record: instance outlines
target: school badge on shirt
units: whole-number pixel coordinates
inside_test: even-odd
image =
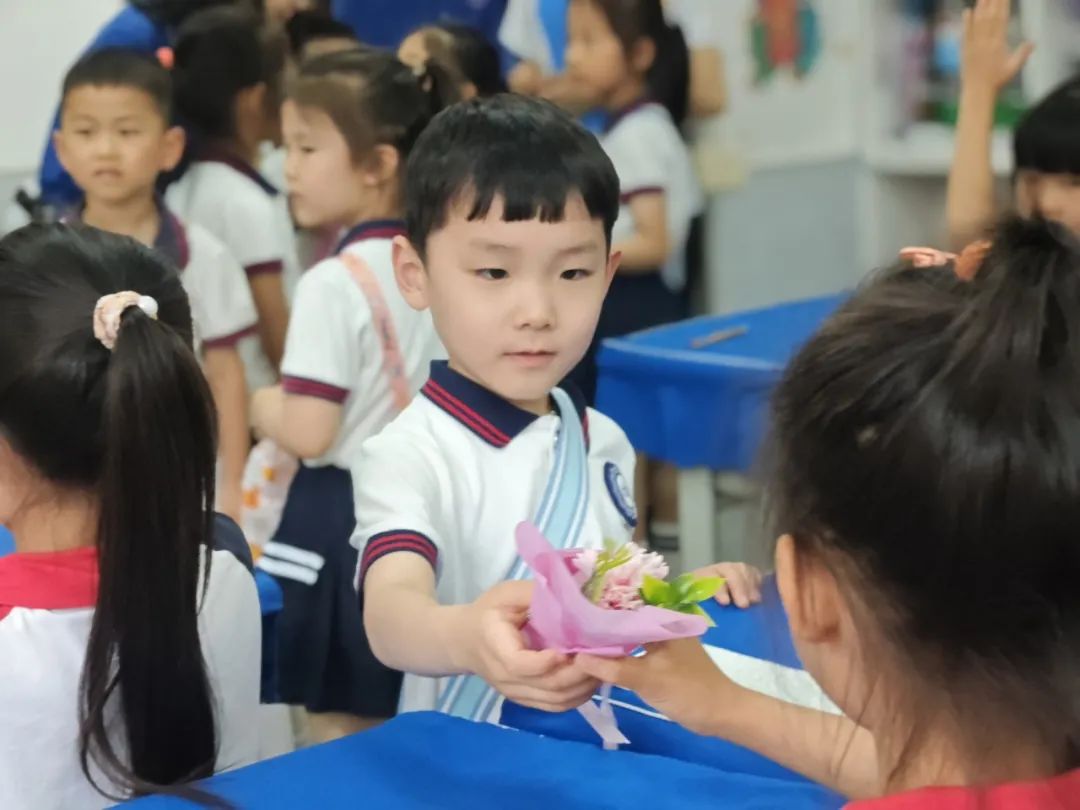
[[[635,504],[629,484],[617,465],[612,462],[606,462],[604,469],[604,478],[606,486],[617,510],[631,529],[636,527],[638,518]]]

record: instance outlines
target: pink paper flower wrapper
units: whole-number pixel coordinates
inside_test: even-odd
[[[533,649],[552,649],[565,654],[587,653],[607,657],[624,657],[643,644],[703,635],[708,625],[704,618],[648,605],[634,610],[608,610],[592,603],[586,598],[574,576],[573,560],[579,550],[557,551],[536,527],[526,522],[518,525],[515,533],[518,553],[534,573],[535,583],[528,619],[523,631]],[[607,697],[611,687],[604,686],[600,709],[590,701],[578,709],[604,740],[606,749],[628,741],[618,730]]]

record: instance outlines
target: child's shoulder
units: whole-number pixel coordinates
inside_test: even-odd
[[[226,209],[242,207],[263,210],[273,210],[278,194],[277,190],[261,177],[219,161],[196,161],[185,171],[184,175],[170,187],[167,197],[192,196],[202,201],[211,201]]]
[[[596,409],[589,407],[587,413],[590,455],[597,457],[618,459],[631,458],[635,455],[627,436],[620,426],[612,419]]]
[[[621,140],[631,138],[643,138],[659,136],[669,137],[673,135],[681,140],[679,131],[666,108],[656,102],[646,102],[635,107],[619,116],[617,121],[610,128],[606,137],[610,140]]]
[[[398,468],[411,467],[417,470],[443,467],[448,468],[453,456],[447,450],[445,429],[439,425],[435,410],[422,394],[418,394],[387,426],[363,443],[358,462],[362,468],[370,469],[369,475],[378,475],[378,470],[390,464]]]

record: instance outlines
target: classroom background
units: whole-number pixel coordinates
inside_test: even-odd
[[[946,179],[952,159],[958,85],[960,0],[698,0],[724,68],[725,98],[722,113],[687,124],[687,135],[707,202],[702,222],[701,271],[694,288],[695,313],[719,318],[708,330],[770,330],[760,312],[771,312],[793,331],[809,333],[868,269],[889,263],[905,245],[944,245]],[[40,159],[53,117],[62,76],[98,30],[124,7],[122,0],[0,0],[0,106],[7,114],[0,132],[0,235],[26,221],[16,197],[22,189],[32,196]],[[734,446],[729,459],[703,460],[687,449],[679,483],[683,548],[668,553],[675,568],[691,569],[720,558],[767,563],[758,539],[760,499],[750,476],[756,446]],[[992,160],[1002,200],[1008,196],[1012,167],[1010,128],[1026,107],[1080,67],[1080,4],[1071,0],[1017,0],[1011,38],[1039,43],[1018,81],[1000,96]],[[760,651],[752,638],[775,635],[776,614],[764,612],[726,625],[716,645],[754,658]],[[264,755],[292,749],[288,720],[280,707],[266,706],[263,718]],[[393,741],[400,745],[441,732],[419,717]],[[784,686],[786,694],[812,703],[821,697],[796,674]],[[363,17],[365,0],[334,0],[333,9],[343,20]],[[267,796],[307,773],[298,759],[295,770],[282,773],[262,787]],[[787,646],[769,657],[795,674],[798,661]],[[771,780],[780,766],[754,760],[747,771]],[[690,770],[667,773],[673,784],[692,784],[699,774]],[[776,368],[781,367],[791,342],[780,336]],[[519,725],[543,730],[541,718],[518,718]],[[448,15],[438,2],[428,2],[424,13]],[[686,742],[679,738],[662,743],[672,750]],[[373,3],[383,15],[395,4]],[[503,757],[530,755],[526,746]],[[778,18],[794,14],[792,28]],[[486,739],[468,743],[483,751]],[[730,751],[709,752],[722,760]],[[738,659],[723,660],[736,671]],[[747,427],[735,418],[733,430]]]

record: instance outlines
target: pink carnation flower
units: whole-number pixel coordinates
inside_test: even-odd
[[[644,606],[640,591],[647,575],[664,581],[669,573],[669,567],[661,555],[647,551],[633,543],[628,543],[623,546],[601,550],[583,549],[570,559],[575,581],[584,589],[589,586],[586,596],[592,594],[593,602],[606,609],[623,610],[633,610]],[[629,554],[628,560],[604,573],[602,586],[591,582],[598,566],[610,561],[616,555]]]

